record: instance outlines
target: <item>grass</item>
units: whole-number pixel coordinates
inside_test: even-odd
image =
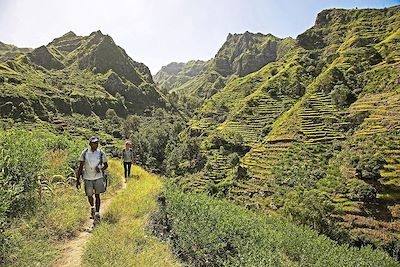
[[[75,235],[87,218],[86,201],[83,194],[69,186],[56,189],[53,197],[41,204],[35,214],[27,215],[16,219],[11,223],[11,227],[5,230],[5,234],[10,238],[8,242],[11,244],[12,249],[8,255],[6,255],[5,264],[12,264],[16,266],[48,266],[56,259],[59,252],[58,244],[64,240]]]
[[[146,172],[135,165],[132,169],[132,177],[137,177],[140,179],[133,178],[128,181],[127,188],[112,201],[104,216],[102,224],[97,228],[88,242],[84,254],[84,264],[88,266],[175,266],[179,265],[172,254],[167,244],[152,236],[146,229],[147,224],[151,214],[157,210],[156,198],[162,190],[162,184],[159,178]],[[110,167],[122,176],[122,166],[114,165]]]

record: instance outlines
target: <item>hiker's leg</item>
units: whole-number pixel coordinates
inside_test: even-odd
[[[97,213],[98,213],[100,209],[100,194],[105,192],[105,187],[103,182],[103,178],[99,178],[99,179],[94,180],[95,194],[96,214]]]
[[[85,192],[85,193],[88,198],[88,200],[92,208],[94,205],[93,195],[94,193],[94,185],[93,181],[89,180],[84,180]]]
[[[88,196],[88,201],[90,204],[92,208],[94,205],[94,201],[93,196]]]
[[[130,162],[128,162],[128,177],[132,176],[131,175],[131,169],[132,163]]]
[[[100,198],[100,194],[95,194],[96,209],[96,212],[99,212],[100,208],[100,202],[101,204]]]
[[[128,172],[127,167],[127,162],[124,162],[124,174],[125,180],[127,177]]]

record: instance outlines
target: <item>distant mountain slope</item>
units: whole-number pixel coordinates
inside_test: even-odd
[[[241,77],[258,70],[267,64],[276,61],[285,55],[294,45],[294,40],[290,38],[280,39],[270,34],[266,35],[259,33],[256,34],[248,32],[242,34],[229,34],[226,41],[215,56],[214,58],[206,62],[198,61],[191,61],[187,63],[172,63],[162,68],[155,76],[155,80],[159,83],[162,90],[167,91],[172,91],[183,97],[182,103],[189,101],[192,102],[191,108],[197,107],[225,86],[228,81],[234,77]]]
[[[30,119],[37,117],[46,120],[53,114],[69,115],[75,113],[90,115],[92,112],[103,117],[108,109],[114,109],[118,115],[125,116],[129,113],[143,114],[155,107],[165,107],[165,102],[157,91],[149,70],[146,66],[131,59],[122,48],[116,45],[110,36],[97,31],[87,36],[76,36],[72,31],[55,39],[46,46],[42,46],[0,63],[0,88],[1,92],[0,103],[2,117],[8,117]]]
[[[16,55],[26,53],[32,50],[33,49],[27,48],[19,48],[13,45],[11,45],[3,43],[0,40],[0,62],[3,62],[16,56]]]
[[[159,84],[160,88],[167,92],[174,88],[178,88],[179,87],[193,78],[204,73],[207,69],[207,62],[199,60],[195,61],[194,60],[186,63],[178,63],[174,62],[162,67],[160,71],[158,71],[154,77],[154,81]]]
[[[243,77],[233,78],[219,91],[206,101],[191,119],[186,138],[201,139],[201,147],[207,158],[207,162],[201,173],[180,178],[184,187],[230,198],[245,205],[272,211],[276,210],[298,222],[308,224],[332,236],[336,235],[325,225],[331,222],[348,230],[349,237],[334,237],[341,239],[361,240],[384,246],[389,250],[394,249],[400,236],[400,225],[396,222],[400,217],[400,150],[400,113],[400,5],[391,8],[350,10],[336,9],[325,10],[319,13],[314,26],[298,36],[295,45],[283,55],[262,68]],[[308,216],[317,210],[321,212],[313,219]]]

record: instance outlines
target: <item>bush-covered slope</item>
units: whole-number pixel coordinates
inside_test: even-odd
[[[325,236],[318,234],[307,227],[299,227],[283,219],[253,212],[223,200],[218,200],[203,194],[185,193],[172,186],[166,188],[164,204],[159,215],[154,217],[162,224],[157,228],[165,236],[170,237],[170,242],[173,246],[177,254],[191,266],[398,266],[398,263],[380,250],[372,250],[369,246],[360,249],[343,245],[339,245]]]
[[[157,91],[149,70],[146,66],[131,59],[122,48],[116,45],[110,36],[97,31],[88,36],[82,37],[70,32],[54,40],[46,46],[42,46],[31,51],[8,60],[0,64],[0,96],[1,116],[29,120],[37,118],[46,120],[55,115],[70,115],[74,113],[89,115],[93,113],[99,116],[103,117],[108,109],[114,109],[118,116],[125,116],[129,113],[143,114],[157,107],[165,107],[165,102]]]
[[[179,178],[180,184],[185,187],[232,199],[247,206],[279,212],[299,223],[307,224],[339,240],[360,244],[370,242],[385,248],[397,257],[400,233],[399,216],[400,201],[398,137],[400,128],[399,106],[400,82],[399,30],[400,24],[400,5],[382,9],[351,10],[334,9],[322,11],[317,17],[315,25],[297,37],[295,46],[283,56],[259,70],[240,78],[233,79],[201,106],[191,120],[189,127],[181,138],[197,140],[201,152],[206,155],[207,161],[201,171]],[[184,173],[185,167],[181,165],[169,167],[171,173]]]

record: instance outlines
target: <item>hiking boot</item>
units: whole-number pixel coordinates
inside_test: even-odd
[[[101,222],[100,221],[100,214],[95,214],[94,217],[94,221],[97,223]]]
[[[95,208],[91,208],[91,214],[90,219],[94,219],[95,212]]]

